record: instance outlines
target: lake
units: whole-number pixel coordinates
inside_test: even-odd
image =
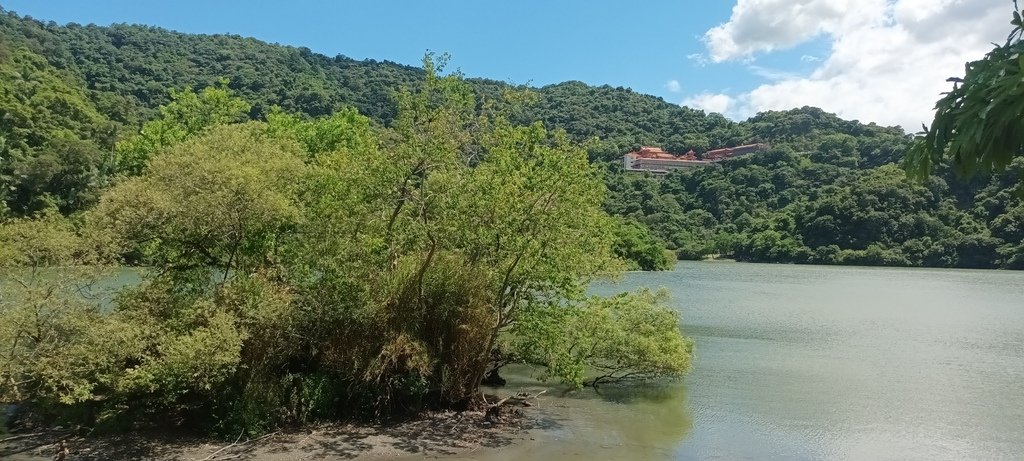
[[[683,317],[683,328],[696,342],[695,370],[682,383],[562,394],[554,387],[541,397],[537,410],[547,429],[531,432],[532,440],[498,450],[471,452],[459,458],[489,460],[535,459],[539,460],[812,459],[985,459],[1022,459],[1024,455],[1024,272],[771,265],[715,262],[681,262],[672,273],[628,273],[620,283],[595,285],[594,292],[606,294],[642,286],[667,288]],[[541,389],[529,381],[529,369],[510,369],[512,388]]]
[[[482,448],[454,456],[459,459],[502,460],[675,460],[698,459],[860,460],[896,459],[903,460],[1024,459],[1024,272],[775,265],[716,262],[680,262],[672,272],[626,274],[621,282],[595,284],[594,293],[609,294],[645,286],[670,290],[672,306],[681,312],[683,330],[696,340],[695,370],[681,382],[566,392],[563,387],[538,385],[527,367],[510,368],[504,373],[510,384],[503,392],[547,390],[529,412],[540,418],[542,429],[531,431],[527,440],[497,449]],[[120,269],[96,286],[99,299],[108,305],[110,289],[139,282],[138,270]]]

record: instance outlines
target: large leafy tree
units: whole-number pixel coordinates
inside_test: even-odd
[[[47,323],[68,336],[62,348],[45,348],[19,339],[23,329],[0,329],[0,345],[15,343],[18,354],[0,358],[0,393],[97,418],[89,423],[154,419],[164,414],[200,427],[256,433],[283,422],[356,415],[384,416],[431,407],[463,407],[479,403],[479,386],[509,336],[528,338],[513,356],[549,367],[550,375],[579,386],[587,372],[597,371],[599,380],[680,375],[690,368],[693,344],[679,333],[677,314],[648,293],[607,302],[584,296],[590,280],[620,267],[612,251],[613,221],[601,208],[605,190],[598,170],[589,163],[585,149],[561,132],[514,124],[490,103],[481,104],[459,75],[442,76],[436,61],[427,58],[424,86],[396,94],[397,116],[389,129],[372,128],[368,119],[349,110],[313,121],[275,111],[268,122],[231,123],[235,118],[208,117],[210,104],[168,105],[161,120],[181,138],[157,138],[136,176],[121,179],[81,221],[93,247],[113,247],[152,267],[144,283],[120,295],[108,316],[86,307],[74,318],[55,317]],[[39,309],[19,310],[0,305],[0,317],[20,322]],[[0,229],[31,242],[26,221]],[[572,341],[550,334],[571,325]],[[33,366],[28,359],[39,350],[48,359]]]
[[[1015,0],[1011,32],[1003,45],[997,46],[982,59],[967,63],[964,78],[950,78],[955,87],[937,102],[935,119],[905,160],[910,173],[923,178],[947,158],[955,172],[962,176],[1006,168],[1015,157],[1024,154],[1024,40],[1024,26],[1020,10]]]
[[[131,175],[136,175],[144,171],[149,160],[157,151],[165,147],[179,143],[211,127],[246,120],[251,106],[243,100],[234,96],[226,86],[228,81],[221,80],[217,86],[206,88],[199,92],[188,89],[181,91],[170,90],[171,102],[160,107],[158,118],[145,123],[137,135],[117,143],[114,168],[116,172]]]

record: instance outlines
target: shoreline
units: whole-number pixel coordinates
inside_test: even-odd
[[[685,439],[692,427],[692,417],[686,404],[685,386],[681,380],[657,381],[602,387],[600,392],[592,388],[576,389],[559,384],[538,381],[533,368],[526,366],[509,366],[504,375],[508,383],[500,388],[485,386],[481,389],[489,399],[533,395],[526,403],[505,404],[497,418],[488,419],[484,411],[444,411],[424,413],[419,417],[390,425],[336,422],[287,428],[252,440],[208,437],[171,430],[150,430],[99,436],[67,436],[68,461],[94,461],[114,459],[142,459],[164,461],[187,461],[337,459],[375,461],[395,460],[462,459],[481,461],[511,461],[523,459],[547,459],[588,460],[587,453],[600,453],[604,459],[624,459],[637,453],[655,457]],[[57,428],[30,434],[31,428],[0,436],[0,459],[16,461],[53,461],[62,435],[70,433]],[[5,442],[11,436],[22,438]]]
[[[105,436],[69,436],[66,431],[56,429],[24,434],[10,433],[0,436],[0,458],[16,461],[49,461],[55,459],[62,440],[66,440],[66,460],[151,459],[155,460],[212,461],[235,459],[255,459],[271,461],[302,459],[333,459],[366,460],[418,459],[457,456],[481,450],[502,448],[531,439],[530,432],[541,427],[537,414],[525,414],[519,407],[510,407],[499,418],[488,418],[483,411],[447,412],[428,413],[414,419],[391,425],[344,423],[326,423],[277,431],[251,439],[226,440],[195,436],[177,435],[172,432],[151,431]]]

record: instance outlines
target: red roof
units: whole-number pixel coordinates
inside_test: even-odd
[[[644,146],[625,155],[635,159],[650,159],[669,160],[692,161],[698,161],[697,155],[692,149],[684,155],[678,156],[665,151],[661,148],[652,146]],[[729,148],[725,148],[708,151],[701,155],[701,160],[710,161],[717,161],[726,159],[736,155],[741,155],[769,147],[764,144],[750,144]]]
[[[632,156],[638,158],[647,158],[670,159],[676,159],[676,156],[663,150],[662,148],[648,146],[644,146],[638,150],[628,153]]]

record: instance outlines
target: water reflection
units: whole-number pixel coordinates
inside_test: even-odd
[[[683,330],[695,339],[697,352],[694,372],[682,382],[571,391],[561,386],[538,384],[528,367],[505,370],[510,385],[500,392],[546,392],[530,413],[541,417],[542,427],[521,444],[460,454],[455,458],[485,460],[544,460],[798,459],[1019,459],[1024,450],[1024,287],[1023,272],[884,269],[737,264],[681,263],[675,272],[631,274],[620,284],[595,286],[593,292],[607,294],[643,286],[668,288],[683,318]],[[138,281],[138,274],[125,269],[99,290],[107,292]],[[0,277],[0,302],[5,293]]]
[[[1024,273],[1007,271],[931,270],[702,263],[681,263],[674,272],[628,274],[621,283],[593,286],[594,293],[609,294],[642,286],[667,288],[682,316],[684,331],[695,339],[697,355],[694,370],[680,386],[608,389],[547,396],[540,407],[554,429],[534,435],[535,440],[494,452],[477,452],[464,457],[483,460],[594,460],[737,459],[818,460],[898,459],[902,460],[1019,459],[1024,452],[1024,297]],[[514,384],[533,389],[525,378]]]
[[[547,386],[538,384],[531,376],[531,369],[524,367],[513,367],[505,372],[509,383],[507,391],[536,393],[545,390],[534,410],[548,429],[534,435],[534,440],[492,452],[466,455],[463,459],[509,460],[531,458],[539,460],[587,460],[604,459],[627,460],[663,460],[676,459],[678,451],[693,428],[693,417],[688,406],[686,385],[681,382],[665,382],[623,386],[603,386],[597,391],[591,388],[570,390],[562,386]]]

